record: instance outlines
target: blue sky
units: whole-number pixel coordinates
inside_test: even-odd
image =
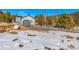
[[[67,13],[79,12],[79,9],[2,9],[2,10],[4,13],[8,11],[8,13],[9,11],[12,15],[17,14],[20,16],[27,16],[29,14],[33,16],[34,16],[38,15],[42,13],[46,15],[56,15],[60,14]]]

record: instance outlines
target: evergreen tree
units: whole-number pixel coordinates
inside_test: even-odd
[[[69,29],[73,28],[75,25],[74,19],[73,19],[71,15],[67,14],[62,14],[59,18],[59,20],[55,23],[57,23],[56,26],[57,27]]]
[[[45,15],[41,14],[41,15],[35,17],[36,21],[35,19],[36,22],[36,24],[37,22],[40,26],[45,25]]]

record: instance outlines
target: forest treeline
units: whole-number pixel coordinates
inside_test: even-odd
[[[70,29],[74,27],[78,27],[79,25],[79,12],[74,12],[76,13],[66,14],[66,13],[59,15],[46,16],[43,14],[39,15],[35,17],[36,21],[36,23],[37,23],[41,26],[45,25],[46,26],[50,26],[59,28]]]
[[[35,22],[39,24],[37,25],[44,26],[48,26],[55,27],[59,28],[70,29],[76,26],[79,27],[79,12],[75,12],[75,13],[66,14],[66,13],[59,15],[55,15],[47,16],[43,14],[42,14],[35,16]],[[19,15],[11,15],[11,13],[7,11],[8,12],[4,13],[0,10],[0,22],[8,22],[9,23],[16,20],[16,17]]]
[[[8,12],[4,13],[0,10],[0,22],[4,22],[11,23],[13,21],[15,21],[17,15],[11,15],[11,13],[7,11]]]

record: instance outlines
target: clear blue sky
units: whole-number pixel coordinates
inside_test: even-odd
[[[3,12],[7,12],[7,11],[11,13],[12,14],[18,14],[20,16],[27,16],[29,14],[33,16],[40,15],[38,14],[44,13],[46,15],[55,15],[64,13],[68,13],[79,12],[79,9],[2,9]]]

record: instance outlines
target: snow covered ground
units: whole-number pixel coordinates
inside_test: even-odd
[[[0,50],[60,50],[58,49],[62,50],[64,49],[65,50],[75,50],[79,49],[79,33],[64,32],[62,31],[39,31],[27,30],[25,31],[17,31],[17,34],[12,34],[7,32],[1,33],[0,34]]]

